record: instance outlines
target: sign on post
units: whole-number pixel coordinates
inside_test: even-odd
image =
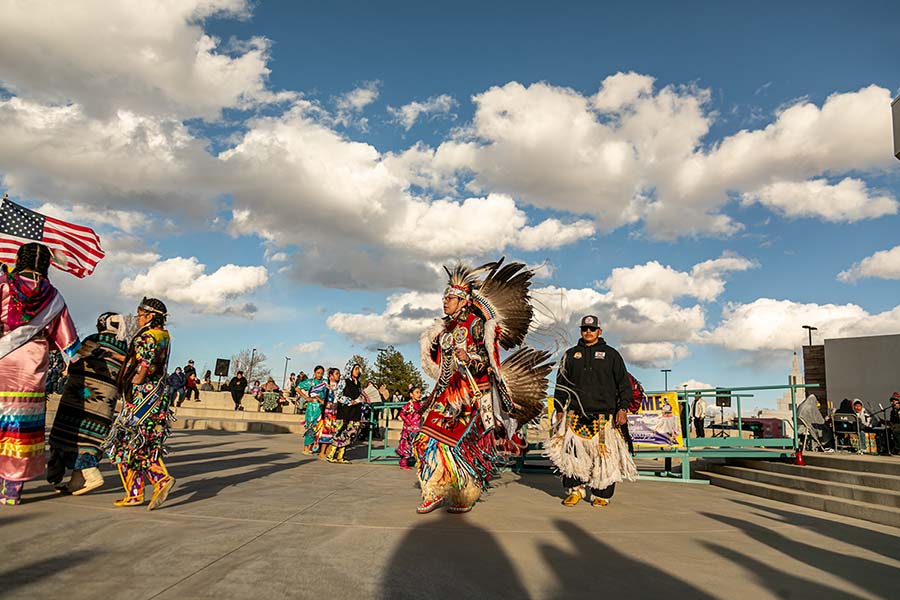
[[[684,447],[684,442],[681,424],[681,410],[677,392],[668,392],[664,393],[648,395],[637,414],[628,414],[628,427],[635,449],[668,449]]]

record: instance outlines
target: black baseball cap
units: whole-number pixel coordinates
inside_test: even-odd
[[[594,315],[587,315],[582,318],[580,324],[580,328],[600,328],[600,322],[598,317]]]

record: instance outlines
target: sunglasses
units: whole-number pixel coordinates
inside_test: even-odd
[[[592,332],[597,331],[600,329],[597,327],[593,327],[587,326],[585,327],[581,327],[581,331],[590,331]]]

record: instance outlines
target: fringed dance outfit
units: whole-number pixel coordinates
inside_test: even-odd
[[[471,510],[488,484],[498,464],[506,457],[507,441],[513,438],[522,426],[541,413],[544,394],[552,364],[546,363],[549,354],[524,347],[500,364],[500,350],[514,348],[522,343],[532,319],[528,290],[533,273],[520,262],[502,266],[503,260],[474,269],[461,265],[447,272],[450,278],[444,298],[459,298],[462,307],[438,322],[422,335],[423,369],[438,381],[423,405],[424,416],[419,433],[412,444],[423,500],[417,512],[428,513],[446,502],[450,512],[462,513]]]
[[[97,468],[102,455],[100,447],[109,434],[118,397],[118,380],[128,347],[126,341],[113,331],[90,335],[86,338],[77,358],[69,365],[68,376],[48,442],[50,449],[47,478],[51,484],[59,484],[67,469],[80,470]],[[114,316],[118,318],[125,320],[119,315]]]
[[[327,383],[325,379],[308,379],[297,384],[297,388],[301,389],[308,394],[310,398],[306,400],[304,416],[304,446],[307,453],[318,453],[317,430],[322,417],[323,405],[327,392]]]
[[[400,458],[400,466],[406,468],[411,467],[415,460],[413,450],[413,443],[420,430],[422,421],[422,416],[420,412],[422,404],[422,399],[417,401],[410,399],[403,407],[400,411],[399,417],[403,425],[396,453]]]
[[[71,358],[81,345],[63,297],[44,276],[9,273],[4,264],[0,273],[0,504],[18,504],[24,482],[42,474],[45,467],[46,382],[49,365],[49,350],[56,347]]]
[[[638,473],[629,450],[626,426],[615,426],[615,416],[620,411],[627,411],[632,395],[631,383],[620,354],[600,337],[590,346],[582,339],[575,347],[568,349],[559,367],[554,397],[560,411],[554,417],[551,437],[544,442],[544,455],[548,457],[562,476],[564,486],[569,494],[563,504],[571,507],[581,499],[593,495],[595,505],[604,506],[612,496],[617,482],[637,479]],[[581,323],[599,329],[599,319],[588,315]]]
[[[170,408],[165,378],[170,349],[170,335],[164,328],[154,328],[143,331],[133,340],[128,361],[147,368],[147,375],[142,383],[134,384],[126,379],[123,406],[103,447],[107,452],[111,461],[117,465],[122,481],[127,493],[126,500],[131,499],[135,504],[143,501],[144,481],[148,478],[155,488],[165,479],[169,477],[162,459],[166,452],[165,443],[170,431],[170,421],[175,420]]]
[[[353,376],[354,369],[362,369],[357,363],[351,361],[345,366],[344,375],[335,392],[333,433],[331,442],[332,446],[332,452],[329,458],[332,462],[349,463],[344,457],[345,450],[354,442],[361,426],[363,402],[360,375]]]

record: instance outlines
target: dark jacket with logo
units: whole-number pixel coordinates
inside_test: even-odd
[[[586,417],[599,414],[614,414],[618,409],[627,410],[632,391],[623,359],[619,353],[605,342],[603,338],[599,338],[596,344],[588,347],[581,338],[577,345],[567,350],[561,362],[556,381],[554,396],[560,408],[568,402],[570,409]]]

